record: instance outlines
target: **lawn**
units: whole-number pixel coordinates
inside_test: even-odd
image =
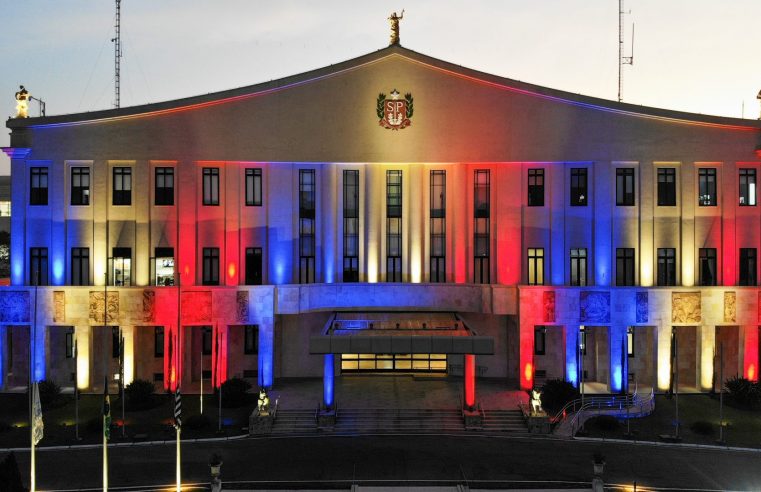
[[[680,436],[683,443],[700,444],[715,444],[719,437],[719,396],[702,395],[679,395],[679,404]],[[761,444],[761,412],[730,406],[725,395],[723,418],[725,423],[724,438],[726,445],[731,446],[759,448]],[[630,427],[635,440],[659,441],[662,434],[674,434],[675,410],[675,399],[657,394],[655,410],[649,417],[631,420]],[[603,429],[591,421],[586,430],[591,437],[626,439],[626,422],[622,421],[615,429]],[[706,435],[690,429],[694,422],[710,422],[713,432]]]
[[[111,413],[113,424],[111,432],[111,442],[132,441],[137,434],[148,440],[174,439],[173,416],[173,396],[168,394],[158,395],[159,405],[153,408],[141,411],[125,412],[126,427],[125,432],[126,437],[122,439],[121,418],[121,399],[117,396],[111,395]],[[29,446],[28,399],[27,394],[0,394],[0,448]],[[75,409],[73,395],[62,395],[61,405],[54,408],[43,408],[44,436],[39,446],[69,445],[76,444],[74,423]],[[87,394],[79,398],[79,443],[102,443],[102,395]],[[234,435],[244,433],[243,428],[248,426],[248,418],[255,405],[256,395],[250,394],[249,403],[241,408],[222,408],[222,435]],[[212,395],[204,395],[204,414],[209,420],[209,425],[201,429],[191,429],[189,425],[183,425],[182,438],[187,439],[218,436],[218,399]],[[182,401],[182,418],[185,423],[192,416],[199,414],[200,401],[198,395],[184,395]]]

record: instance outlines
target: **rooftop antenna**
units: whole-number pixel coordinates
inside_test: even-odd
[[[121,0],[115,0],[116,7],[115,24],[115,37],[110,40],[114,43],[115,53],[114,51],[115,71],[115,98],[114,107],[118,109],[120,106],[120,60],[122,56],[120,34],[120,8]]]
[[[619,49],[618,78],[618,102],[622,102],[623,98],[623,65],[633,65],[634,58],[633,54],[634,38],[634,24],[632,24],[632,31],[631,54],[630,56],[624,56],[624,29],[623,22],[625,13],[631,13],[631,11],[627,12],[624,11],[624,0],[619,0]]]

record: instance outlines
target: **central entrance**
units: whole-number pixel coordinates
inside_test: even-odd
[[[341,354],[341,373],[432,373],[447,374],[447,354],[374,354]]]

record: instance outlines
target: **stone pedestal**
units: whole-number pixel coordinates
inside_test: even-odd
[[[539,414],[535,415],[530,415],[527,417],[528,429],[530,433],[545,434],[550,434],[551,430],[550,419],[546,414]]]
[[[268,412],[264,413],[260,413],[255,410],[251,415],[249,419],[249,436],[260,435],[266,435],[271,433],[272,427],[274,422],[274,418],[272,414]]]
[[[466,410],[463,409],[464,423],[466,430],[479,430],[483,428],[483,416],[481,412],[477,410]]]
[[[318,414],[318,420],[317,424],[319,429],[331,429],[335,426],[336,420],[336,414],[335,410],[321,410]]]

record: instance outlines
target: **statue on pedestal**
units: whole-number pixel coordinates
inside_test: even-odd
[[[400,29],[399,24],[401,19],[403,19],[404,10],[402,10],[401,15],[397,15],[394,11],[388,19],[391,24],[391,32],[389,45],[398,45],[400,42]]]
[[[269,405],[270,401],[265,389],[261,388],[258,398],[257,407],[258,411],[260,415],[269,415]]]
[[[28,118],[28,103],[31,97],[29,93],[22,84],[19,91],[15,93],[16,105],[16,118]]]
[[[545,413],[542,407],[541,400],[541,392],[536,390],[537,389],[532,389],[530,399],[531,414],[534,416],[541,415]]]

